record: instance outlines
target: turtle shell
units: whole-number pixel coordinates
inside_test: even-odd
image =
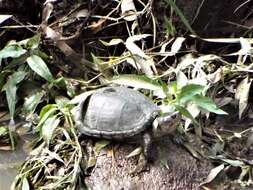
[[[121,139],[127,137],[131,137],[141,133],[151,126],[153,121],[157,116],[159,112],[159,108],[154,104],[145,96],[141,93],[135,90],[124,87],[105,87],[97,90],[88,98],[82,102],[79,103],[78,108],[76,120],[76,125],[80,132],[86,135],[96,137],[108,139]]]

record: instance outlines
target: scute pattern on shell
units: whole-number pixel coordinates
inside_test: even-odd
[[[149,127],[151,127],[153,121],[159,112],[159,108],[149,100],[146,96],[139,92],[135,90],[124,87],[105,87],[95,91],[86,101],[81,102],[78,106],[76,124],[80,132],[86,135],[95,137],[99,137],[109,139],[121,139],[127,137],[131,137],[140,133],[145,130]]]

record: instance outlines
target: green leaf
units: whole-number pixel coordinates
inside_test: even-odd
[[[176,82],[177,84],[177,88],[180,89],[184,87],[185,86],[187,86],[189,80],[188,79],[184,73],[180,70],[177,72],[177,76],[176,76],[177,78]]]
[[[67,106],[69,101],[70,101],[67,97],[61,96],[57,96],[55,99],[55,101],[59,109],[62,109],[66,107],[66,104]]]
[[[24,48],[31,49],[37,49],[39,45],[40,41],[40,35],[34,35],[33,37],[17,42],[18,45],[22,46],[22,45],[26,47]]]
[[[53,109],[57,109],[57,105],[55,104],[48,104],[42,108],[40,112],[40,115],[39,116],[41,120],[43,116],[44,117],[45,114],[49,111]]]
[[[43,138],[43,139],[47,142],[48,146],[51,139],[55,129],[59,124],[60,123],[60,119],[55,115],[55,116],[47,118],[42,126],[41,130],[41,134]]]
[[[189,31],[193,34],[196,34],[192,28],[190,24],[183,14],[182,12],[177,6],[173,0],[166,0],[167,4],[168,4],[174,9],[176,13],[180,18],[181,20]]]
[[[204,87],[204,86],[194,84],[191,84],[184,86],[181,90],[177,97],[177,101],[181,104],[184,104],[192,99],[195,95],[199,94],[203,91]]]
[[[197,105],[198,106],[210,112],[212,112],[218,114],[227,114],[226,112],[217,107],[215,103],[208,97],[206,97],[199,95],[195,95],[195,96],[191,98],[191,101]]]
[[[36,35],[34,36],[28,40],[27,47],[29,49],[35,49],[39,47],[40,39],[40,35]]]
[[[3,136],[7,135],[8,133],[8,131],[6,127],[0,127],[0,137]]]
[[[37,106],[40,102],[42,98],[45,93],[44,91],[39,91],[41,92],[38,92],[29,96],[30,97],[26,97],[25,100],[23,107],[23,111],[26,113],[34,113],[35,110]]]
[[[183,115],[188,118],[191,119],[192,123],[197,127],[199,127],[200,126],[198,122],[196,120],[186,108],[179,105],[174,105],[176,109],[177,110]]]
[[[45,106],[44,106],[41,111],[40,114],[40,121],[37,126],[38,127],[39,127],[53,114],[58,110],[58,108],[56,104],[49,104]]]
[[[46,80],[50,82],[54,82],[52,81],[54,80],[52,75],[50,71],[47,66],[43,60],[43,59],[36,55],[31,55],[31,56],[27,58],[27,62],[31,69],[35,72],[40,76]]]
[[[23,71],[18,71],[16,72],[10,76],[3,88],[6,92],[6,96],[8,104],[9,112],[10,110],[10,115],[12,119],[14,118],[15,110],[16,98],[17,84],[21,82],[25,77],[27,73]]]
[[[24,63],[25,63],[28,56],[27,54],[24,54],[12,60],[7,64],[9,65],[6,65],[4,69],[7,70],[15,70],[19,65],[19,69],[21,66],[24,66],[23,62]]]
[[[22,190],[30,190],[30,186],[28,181],[26,177],[24,177],[22,181]]]
[[[163,89],[162,85],[161,85],[156,81],[149,78],[143,75],[141,75],[128,74],[124,75],[120,75],[112,78],[111,82],[118,84],[125,85],[137,88],[147,89],[152,90],[161,90]]]
[[[8,45],[3,49],[0,51],[0,60],[4,58],[10,58],[8,57],[15,58],[19,57],[27,52],[26,50],[21,47],[17,45],[13,45],[15,44],[12,45]]]

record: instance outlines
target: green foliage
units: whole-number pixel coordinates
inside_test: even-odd
[[[227,114],[227,113],[218,108],[214,102],[209,98],[202,95],[204,90],[204,86],[192,84],[190,84],[183,87],[180,90],[176,98],[177,104],[182,106],[188,103],[189,102],[191,102],[195,104],[199,107],[207,111],[212,112],[218,114]]]
[[[226,112],[218,108],[215,104],[210,98],[202,96],[203,95],[196,94],[198,95],[193,96],[191,99],[191,101],[201,108],[202,108],[210,112],[212,112],[218,114],[227,114]]]
[[[167,35],[170,36],[174,37],[176,34],[176,29],[172,21],[172,19],[165,17],[164,18],[165,22],[164,25],[166,32]]]
[[[17,58],[26,53],[27,51],[17,44],[10,44],[8,45],[3,49],[0,51],[0,60],[2,60],[2,59],[11,57],[12,58]]]
[[[43,59],[36,55],[31,55],[31,56],[27,58],[27,62],[31,69],[40,76],[49,82],[52,82],[53,81],[53,77],[47,66],[43,60]]]
[[[9,77],[6,83],[3,87],[2,90],[6,92],[6,96],[10,113],[12,119],[14,119],[15,109],[16,102],[16,98],[17,84],[21,82],[25,77],[27,73],[23,71],[18,71],[9,76]]]
[[[30,76],[33,76],[33,72],[39,76],[43,78],[50,83],[54,84],[54,79],[51,73],[43,59],[47,57],[45,53],[44,53],[39,50],[40,38],[39,34],[33,37],[18,42],[14,41],[10,41],[0,52],[0,61],[6,59],[5,63],[9,63],[5,65],[0,65],[0,89],[6,92],[6,97],[10,113],[12,119],[14,119],[16,107],[17,100],[17,90],[21,84],[26,84],[26,80],[31,80]],[[42,92],[42,85],[40,85],[40,94],[37,89],[36,95],[30,95],[28,98],[24,97],[22,98],[26,98],[23,109],[22,109],[25,113],[34,112],[38,104],[42,101],[42,96],[46,94]],[[30,67],[28,68],[25,63]],[[21,99],[21,97],[18,98]]]
[[[204,87],[200,85],[190,84],[189,85],[183,86],[181,90],[180,91],[177,96],[177,101],[178,99],[179,104],[184,104],[191,100],[195,95],[201,94],[204,88]]]
[[[173,8],[176,13],[180,18],[181,20],[184,24],[187,29],[193,34],[195,34],[195,33],[187,19],[186,19],[184,15],[179,8],[178,8],[173,0],[165,0],[167,3],[168,4]]]
[[[35,112],[35,110],[38,104],[41,102],[43,95],[45,95],[45,92],[43,91],[39,91],[41,92],[37,92],[34,94],[29,95],[31,96],[25,97],[25,101],[23,105],[23,112],[26,113],[30,114]]]
[[[1,125],[0,130],[0,137],[2,137],[8,134],[8,129],[7,131],[6,127],[2,127]]]
[[[57,118],[57,115],[53,115],[55,116],[48,117],[44,122],[41,128],[41,135],[46,143],[49,145],[51,139],[53,135],[54,131],[58,126],[60,122],[60,120],[61,119]]]
[[[44,139],[44,140],[49,146],[50,140],[51,140],[54,133],[54,130],[59,126],[60,122],[61,121],[68,122],[72,125],[69,127],[73,128],[72,123],[72,119],[70,111],[71,106],[68,99],[61,97],[57,97],[56,100],[56,104],[48,104],[43,107],[40,112],[39,117],[39,122],[37,126],[36,127],[39,132],[40,130],[40,137]]]
[[[125,85],[137,88],[142,88],[152,90],[157,90],[162,89],[162,86],[155,80],[151,79],[144,75],[124,74],[126,75],[121,75],[113,77],[113,79],[111,81],[114,83],[122,85]]]

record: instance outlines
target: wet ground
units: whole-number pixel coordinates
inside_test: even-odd
[[[5,151],[1,150],[0,153],[0,190],[5,190],[10,189],[12,183],[17,173],[18,167],[23,163],[25,159],[27,154],[24,149],[25,143],[24,145],[25,142],[21,140],[16,148],[16,150],[14,151]]]
[[[197,189],[201,182],[203,182],[208,173],[212,167],[210,163],[204,160],[198,160],[194,158],[183,148],[176,144],[172,143],[170,139],[164,138],[163,140],[155,144],[156,149],[155,153],[156,157],[154,163],[150,163],[148,170],[134,176],[130,172],[136,165],[139,157],[127,159],[125,156],[134,150],[134,146],[129,145],[115,146],[119,148],[114,150],[115,154],[114,158],[108,156],[107,152],[112,148],[109,147],[97,157],[97,163],[95,168],[91,174],[86,180],[87,184],[91,189],[102,190],[108,189],[113,190],[117,190],[121,189],[128,190],[146,190],[144,189],[163,190],[167,189],[174,190],[186,190]]]

